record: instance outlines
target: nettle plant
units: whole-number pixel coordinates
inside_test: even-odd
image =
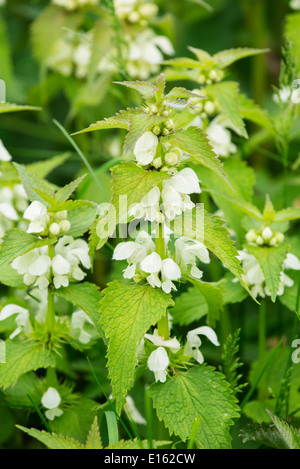
[[[12,302],[8,296],[0,312],[0,329],[8,339],[0,344],[6,358],[0,365],[0,384],[8,401],[15,406],[28,406],[28,400],[40,414],[48,432],[18,427],[51,448],[103,448],[96,416],[105,413],[108,422],[111,417],[107,411],[110,405],[127,435],[132,438],[122,418],[122,411],[137,423],[145,423],[128,394],[135,385],[146,386],[146,395],[152,399],[154,408],[176,445],[188,441],[200,448],[229,448],[231,443],[230,429],[240,412],[237,395],[245,385],[240,383],[238,352],[238,333],[229,337],[224,346],[220,371],[204,363],[206,352],[221,344],[215,329],[224,305],[241,301],[249,294],[255,302],[269,296],[273,302],[278,297],[292,311],[297,310],[298,286],[294,275],[300,265],[288,236],[289,223],[300,217],[299,208],[288,208],[276,212],[268,196],[262,213],[251,201],[254,182],[253,172],[238,154],[221,162],[210,144],[206,134],[207,126],[194,122],[201,102],[206,103],[209,95],[176,87],[167,92],[163,73],[155,83],[125,81],[120,84],[139,92],[145,103],[139,107],[125,110],[94,124],[79,133],[108,129],[127,131],[124,146],[124,161],[112,167],[112,201],[100,205],[72,198],[84,175],[60,189],[43,178],[68,156],[63,155],[38,166],[9,165],[6,177],[22,183],[28,199],[22,215],[22,225],[8,229],[3,237],[0,253],[0,279],[3,284],[18,290]],[[93,398],[75,392],[69,381],[58,378],[55,371],[69,378],[74,376],[66,364],[68,346],[86,354],[96,346],[100,356],[106,354],[112,395],[106,395],[92,368],[92,372],[107,401],[100,406]],[[243,117],[248,117],[276,134],[273,123],[259,107],[247,100],[248,114],[232,104],[244,98],[224,92],[219,99],[218,116],[229,118],[246,138]],[[98,286],[86,280],[95,252],[106,246],[112,249],[112,261],[123,272],[101,292]],[[168,445],[166,441],[147,442],[140,439],[117,442],[109,437],[110,447],[129,448]],[[209,84],[207,80],[219,81],[223,76],[210,73],[216,66],[214,59],[208,72],[204,74],[206,86],[218,86],[222,83]],[[211,198],[220,209],[223,218],[210,213]],[[231,60],[257,52],[231,51]],[[246,396],[241,406],[244,411],[250,398]],[[202,340],[209,345],[209,349],[202,348]],[[282,424],[272,415],[275,426]],[[279,418],[288,416],[276,411]],[[89,241],[83,238],[89,231]],[[46,369],[46,373],[32,371]],[[230,229],[224,227],[224,218]]]

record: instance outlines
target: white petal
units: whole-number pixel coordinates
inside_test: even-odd
[[[157,349],[152,352],[148,359],[147,364],[149,369],[154,372],[165,371],[167,368],[169,364],[169,359],[168,355],[166,351],[163,347],[158,347]]]
[[[28,310],[18,305],[14,304],[6,304],[2,309],[0,313],[0,321],[2,321],[15,314],[26,313],[28,313]]]
[[[45,255],[40,255],[29,265],[28,269],[28,273],[34,276],[42,275],[46,273],[50,267],[51,265],[51,260],[49,256]]]
[[[70,273],[70,265],[68,261],[62,256],[59,254],[55,256],[54,257],[52,261],[52,267],[54,275],[64,275]]]
[[[207,326],[204,326],[197,328],[189,332],[188,334],[204,335],[216,346],[220,346],[217,336],[213,329]]]
[[[3,144],[2,140],[0,140],[0,161],[9,161],[13,158],[11,156]]]
[[[18,220],[19,218],[18,214],[15,209],[11,204],[5,202],[1,202],[0,205],[0,213],[11,220]]]
[[[60,395],[56,389],[52,387],[49,387],[45,393],[43,394],[41,402],[44,407],[48,409],[53,409],[59,406],[61,402],[61,398]]]
[[[284,268],[289,269],[300,270],[300,262],[298,258],[293,254],[292,253],[288,253],[286,258],[284,262]]]
[[[42,203],[38,201],[33,201],[30,205],[26,210],[24,213],[23,218],[32,221],[45,217],[46,217],[47,213],[47,209]]]
[[[153,252],[153,253],[145,257],[143,261],[141,262],[140,267],[141,270],[148,273],[156,273],[160,271],[162,264],[162,262],[160,256],[155,252]]]
[[[164,259],[162,262],[162,268],[161,266],[162,275],[163,279],[173,280],[177,280],[182,277],[181,276],[181,271],[179,267],[174,260],[169,258],[170,259]]]

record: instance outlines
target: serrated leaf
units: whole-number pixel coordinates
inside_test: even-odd
[[[218,64],[222,69],[241,59],[244,58],[264,53],[269,52],[269,49],[260,49],[248,48],[240,48],[225,50],[217,53],[212,57]]]
[[[148,441],[149,440],[139,440],[136,438],[132,440],[121,440],[117,442],[106,447],[105,449],[109,450],[114,449],[126,450],[127,449],[151,449],[150,445]],[[173,442],[167,441],[158,441],[154,440],[153,442],[152,440],[152,448],[158,448],[162,446],[170,445]]]
[[[271,298],[273,302],[275,302],[279,286],[280,280],[280,274],[282,270],[283,264],[289,249],[288,245],[284,244],[276,247],[263,247],[248,245],[246,247],[247,251],[255,257],[258,261],[263,272],[265,278],[266,284],[271,293]]]
[[[191,435],[194,423],[197,418],[201,419],[196,439],[197,444],[200,448],[207,449],[223,449],[230,448],[230,444],[231,438],[229,434],[229,428],[233,423],[232,419],[239,417],[239,409],[229,387],[222,374],[216,371],[211,367],[203,365],[192,368],[187,373],[177,373],[175,376],[164,383],[155,383],[150,386],[149,393],[153,400],[159,419],[163,421],[171,433],[178,435],[185,442]]]
[[[298,60],[298,64],[299,66],[300,56],[300,38],[299,34],[300,22],[300,13],[298,12],[294,12],[291,14],[286,15],[286,18],[285,33],[289,40],[292,41],[292,45],[294,54],[297,56]]]
[[[231,123],[235,129],[237,133],[245,138],[248,138],[248,136],[239,106],[239,84],[235,82],[224,81],[222,82],[207,86],[206,89],[207,93],[211,94],[218,102],[221,108],[222,113]]]
[[[150,83],[143,81],[134,81],[132,82],[126,81],[122,82],[116,82],[114,83],[119,84],[130,88],[135,90],[139,92],[139,93],[145,100],[149,100],[154,98],[155,96],[156,86]]]
[[[171,144],[180,148],[191,155],[191,161],[202,165],[216,172],[228,183],[226,174],[222,168],[222,164],[215,153],[212,150],[212,148],[209,144],[207,138],[201,129],[195,127],[191,127],[185,130],[180,130],[168,137],[165,137],[164,140]]]
[[[100,323],[109,342],[108,351],[107,355],[108,359],[109,376],[111,380],[113,395],[116,399],[116,407],[118,412],[120,412],[128,391],[133,384],[134,373],[137,362],[138,349],[144,335],[152,325],[156,324],[166,312],[167,308],[173,304],[171,295],[165,293],[160,289],[154,289],[150,286],[146,285],[140,285],[118,281],[112,281],[103,292],[104,296],[100,303]]]
[[[40,431],[33,428],[29,429],[19,425],[15,426],[24,432],[33,438],[34,438],[42,443],[50,449],[63,450],[69,450],[84,449],[84,446],[78,441],[72,438],[66,436],[53,433],[49,433],[45,431]]]
[[[71,229],[66,233],[70,236],[77,237],[82,236],[86,232],[87,232],[94,222],[97,213],[97,209],[96,205],[90,202],[77,200],[72,202],[71,200],[66,202],[67,208],[59,208],[59,204],[57,207],[57,211],[64,210],[66,209],[68,212],[68,219],[71,224]]]
[[[284,209],[279,211],[276,213],[273,221],[276,222],[282,222],[287,221],[296,220],[300,218],[300,209],[291,207],[291,208]]]
[[[207,318],[207,322],[210,326],[215,327],[216,321],[219,320],[221,310],[223,306],[223,298],[224,290],[222,284],[218,285],[206,282],[195,280],[191,278],[189,279],[195,287],[201,294],[204,298],[206,302],[207,306],[207,312],[208,316]]]
[[[38,200],[43,203],[45,202],[43,198],[37,193],[35,189],[44,192],[47,196],[54,197],[54,192],[52,186],[46,181],[38,177],[25,167],[25,166],[15,163],[14,164],[17,169],[26,193],[30,201]]]
[[[97,415],[94,420],[87,438],[86,445],[86,449],[103,449],[99,428]]]
[[[173,323],[181,325],[188,325],[194,322],[199,320],[203,317],[208,313],[208,306],[206,301],[204,297],[199,290],[194,287],[191,287],[185,292],[180,295],[176,300],[174,308],[170,309],[170,313],[173,318]]]
[[[296,313],[300,319],[300,272],[298,271],[291,271],[287,274],[294,282],[294,283],[291,287],[285,288],[283,295],[280,295],[279,299],[281,303],[287,307],[290,310]]]
[[[43,345],[39,343],[30,341],[31,342],[19,342],[7,340],[6,343],[6,363],[0,365],[0,386],[3,390],[14,384],[20,376],[32,370],[36,370],[42,368],[55,367],[56,361],[54,353],[49,350]]]
[[[93,323],[99,335],[103,338],[103,332],[99,324],[99,303],[102,297],[102,295],[98,287],[94,284],[87,282],[79,284],[71,284],[67,287],[62,287],[59,289],[55,290],[55,294],[68,301],[74,305],[82,309],[89,317]]]
[[[276,416],[274,415],[269,411],[267,411],[269,415],[281,437],[286,444],[289,449],[300,449],[300,434],[299,430],[298,430],[292,426],[281,420]]]
[[[33,174],[39,178],[39,179],[44,178],[55,169],[59,167],[69,158],[70,158],[71,154],[70,152],[64,152],[66,153],[49,158],[43,161],[40,161],[26,165],[27,170],[28,170]]]
[[[240,104],[239,104],[242,117],[247,120],[249,120],[263,127],[273,134],[274,130],[268,112],[264,109],[263,109],[252,100],[243,95],[240,95]]]
[[[86,174],[84,174],[62,188],[57,191],[55,195],[55,197],[57,202],[63,202],[67,200],[77,188],[84,179],[86,176]]]
[[[127,222],[127,212],[132,205],[140,202],[145,195],[155,186],[161,184],[161,182],[169,177],[166,173],[157,171],[147,171],[132,162],[128,162],[114,166],[111,170],[113,178],[113,196],[112,203],[116,208],[118,216],[117,217],[117,222]],[[119,211],[119,196],[127,196],[127,211],[123,212],[122,207]]]
[[[148,130],[158,119],[156,116],[142,112],[136,112],[130,116],[128,133],[126,136],[124,144],[123,153],[126,156],[133,148],[138,139],[142,136],[142,134]],[[164,118],[160,118],[161,121]]]
[[[225,267],[231,271],[238,279],[252,297],[251,293],[245,284],[242,278],[243,272],[240,262],[237,257],[238,253],[234,246],[234,242],[229,238],[229,233],[225,227],[224,229],[224,222],[221,218],[214,216],[199,208],[196,208],[191,211],[185,212],[183,216],[176,217],[172,228],[175,233],[185,236],[191,239],[195,239],[201,242],[221,260]]]
[[[119,128],[120,129],[124,129],[128,130],[129,128],[129,118],[130,112],[131,110],[124,111],[122,110],[114,116],[105,119],[101,121],[97,121],[96,123],[92,124],[87,128],[80,131],[72,134],[72,135],[76,135],[80,134],[94,131],[99,130]]]
[[[45,239],[41,239],[34,235],[27,233],[15,228],[7,231],[0,246],[0,269],[6,266],[14,259],[20,256],[33,249],[48,245],[54,244],[57,240],[57,238]]]

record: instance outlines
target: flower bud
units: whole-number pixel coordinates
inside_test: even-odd
[[[67,210],[66,210],[56,213],[55,218],[56,221],[59,222],[66,219],[67,217]]]
[[[264,243],[264,241],[262,237],[260,236],[259,235],[256,239],[257,246],[258,245],[263,245]]]
[[[279,243],[283,242],[284,238],[285,238],[283,234],[279,232],[279,234],[278,232],[275,236],[276,241]]]
[[[178,162],[178,156],[173,152],[168,152],[165,156],[165,162],[171,166],[173,166],[177,164]]]
[[[134,11],[132,12],[128,15],[128,21],[132,23],[137,23],[140,19],[140,14],[139,16],[138,12]]]
[[[174,122],[172,119],[170,119],[166,121],[165,124],[166,128],[170,130],[174,128],[175,127]]]
[[[262,236],[265,241],[269,241],[272,238],[273,234],[272,230],[268,227],[264,228],[264,229],[262,233]]]
[[[164,117],[168,117],[170,115],[171,111],[167,110],[164,110],[162,113],[162,114]]]
[[[154,159],[152,163],[153,166],[157,169],[161,167],[162,165],[162,159],[159,157],[158,157]]]
[[[162,132],[162,134],[166,136],[167,135],[168,135],[170,131],[166,128],[164,128]]]
[[[56,224],[55,222],[51,224],[49,229],[50,233],[54,236],[58,235],[60,232],[60,227],[57,222]]]
[[[206,78],[204,74],[200,74],[198,77],[198,80],[199,84],[204,84],[206,82]]]
[[[142,4],[139,8],[139,12],[142,17],[149,18],[153,17],[157,14],[158,10],[158,9],[157,5],[149,3],[144,3],[146,4]]]
[[[71,222],[70,224],[69,220],[63,220],[59,223],[59,227],[62,232],[65,233],[71,228]]]
[[[216,81],[218,77],[217,71],[215,70],[211,70],[209,74],[209,78],[214,81]]]
[[[257,238],[257,234],[256,234],[255,230],[251,229],[246,235],[246,240],[249,242],[256,242]]]
[[[156,105],[151,105],[150,109],[151,113],[156,114],[158,111],[158,109]]]
[[[209,115],[213,114],[215,111],[215,106],[213,102],[212,101],[208,101],[204,104],[204,108],[205,112]]]
[[[161,129],[160,127],[156,125],[156,126],[153,127],[152,132],[157,136],[161,134]]]
[[[275,236],[269,241],[269,245],[272,246],[276,246],[277,245],[276,236]]]
[[[161,171],[168,172],[169,170],[170,169],[166,166],[165,165],[162,169],[161,167]]]

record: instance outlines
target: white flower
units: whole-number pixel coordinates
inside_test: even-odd
[[[185,237],[182,237],[175,241],[175,254],[177,263],[181,269],[188,269],[189,266],[191,266],[189,274],[196,278],[202,278],[203,272],[196,267],[197,258],[202,262],[206,264],[210,262],[209,253],[207,249],[203,244],[199,242]]]
[[[233,153],[237,152],[237,147],[231,141],[231,134],[229,130],[215,120],[211,122],[206,131],[209,141],[213,148],[215,153],[219,156],[226,157]]]
[[[12,263],[12,268],[16,270],[21,275],[23,275],[23,280],[25,285],[29,285],[33,284],[38,285],[41,289],[46,288],[49,284],[48,276],[49,276],[51,264],[51,258],[47,255],[48,249],[47,245],[42,248],[37,248],[32,250],[25,254],[14,259]]]
[[[155,346],[161,347],[165,347],[170,348],[170,350],[174,353],[178,352],[180,348],[180,344],[176,337],[166,340],[162,337],[158,335],[158,331],[159,330],[155,329],[153,335],[151,334],[145,334],[144,337],[145,338],[152,342]]]
[[[54,420],[56,416],[57,417],[61,416],[64,412],[58,407],[61,403],[61,397],[57,390],[53,387],[49,387],[45,393],[43,395],[41,401],[42,405],[47,409],[48,409],[45,413],[46,417],[50,420]]]
[[[173,284],[172,280],[179,280],[181,277],[181,271],[179,267],[174,260],[169,258],[162,260],[158,253],[154,252],[153,253],[144,258],[140,265],[140,270],[150,274],[147,278],[148,283],[154,288],[157,287],[161,287],[166,293],[170,293],[171,289],[176,290],[176,286]],[[161,281],[159,278],[159,274],[161,274]]]
[[[159,142],[158,137],[150,131],[146,131],[137,141],[135,145],[134,151],[134,155],[135,155],[138,163],[142,165],[147,165],[152,162],[155,156],[157,147]]]
[[[271,296],[271,292],[265,283],[265,278],[262,270],[260,266],[259,262],[254,256],[250,254],[245,250],[239,252],[239,258],[242,262],[244,273],[244,279],[247,284],[250,288],[251,292],[254,297],[260,296],[263,297],[267,296]],[[295,255],[288,253],[284,261],[283,266],[283,270],[280,274],[280,282],[278,288],[277,295],[280,296],[284,293],[285,287],[290,287],[294,285],[294,281],[284,273],[284,269],[300,270],[300,261]]]
[[[188,194],[196,193],[200,193],[201,191],[198,178],[195,172],[189,168],[185,168],[167,180],[163,180],[162,201],[163,201],[162,205],[165,216],[172,221],[176,215],[180,215],[183,211],[192,209],[195,205],[191,200]]]
[[[164,59],[163,53],[169,55],[174,55],[174,49],[169,39],[164,36],[156,36],[154,32],[150,29],[147,29],[133,36],[124,37],[128,45],[128,51],[126,55],[127,58],[126,63],[127,70],[130,76],[133,78],[145,80],[152,74],[157,73],[160,65]]]
[[[57,71],[64,76],[71,76],[73,69],[73,62],[72,62],[74,47],[70,40],[66,36],[66,38],[56,40],[53,44],[48,52],[46,60],[46,65],[50,68]]]
[[[138,2],[138,0],[114,0],[114,5],[117,16],[121,19],[125,19],[135,8]]]
[[[75,311],[72,315],[71,322],[71,326],[70,333],[75,336],[75,334],[77,338],[77,331],[80,330],[79,334],[78,339],[81,343],[85,344],[89,343],[92,337],[89,333],[84,330],[84,327],[86,323],[93,325],[93,323],[85,312],[81,310],[77,310],[79,311]]]
[[[68,10],[74,10],[80,7],[82,7],[90,5],[97,5],[97,4],[99,0],[52,0],[52,4],[63,7]]]
[[[286,103],[290,101],[292,93],[292,90],[290,86],[286,86],[283,88],[278,90],[278,94],[276,93],[273,94],[273,99],[277,104],[281,102],[282,103]],[[279,93],[279,97],[278,95]]]
[[[291,0],[290,3],[290,7],[295,10],[299,10],[300,8],[300,0]]]
[[[169,358],[167,353],[164,347],[158,347],[157,349],[152,352],[148,359],[147,364],[149,370],[153,371],[155,376],[155,381],[166,382],[167,370],[169,363]]]
[[[10,336],[10,339],[12,339],[22,332],[29,334],[32,330],[30,321],[29,316],[29,312],[27,309],[23,308],[18,305],[14,304],[6,304],[0,312],[0,321],[3,321],[11,316],[16,315],[15,321],[18,327]]]
[[[11,156],[5,147],[1,139],[0,140],[0,161],[9,161],[13,158]]]
[[[124,409],[132,420],[136,423],[142,425],[146,425],[147,423],[143,416],[141,414],[136,407],[134,401],[131,396],[127,396],[126,398],[126,402],[124,405]]]
[[[155,250],[155,245],[152,239],[149,234],[142,230],[137,236],[135,241],[130,241],[119,243],[116,247],[113,254],[113,260],[124,260],[126,259],[129,265],[125,270],[123,274],[124,278],[133,278],[136,272],[139,267],[140,263],[147,255]]]
[[[136,219],[143,219],[151,221],[162,222],[162,214],[159,209],[160,193],[159,187],[155,186],[149,193],[144,196],[141,202],[134,205],[130,207],[128,214]]]
[[[49,218],[46,206],[41,203],[42,202],[37,201],[33,201],[25,211],[23,218],[30,221],[29,226],[27,230],[28,233],[40,233],[44,231],[49,221]]]
[[[76,69],[76,76],[79,78],[83,78],[87,75],[88,71],[88,67],[91,59],[92,53],[91,49],[90,44],[84,43],[76,47],[73,54],[73,61],[77,68]]]
[[[220,345],[218,341],[217,337],[213,329],[207,326],[203,326],[190,331],[189,331],[187,335],[187,340],[185,348],[184,355],[189,356],[191,355],[196,361],[200,364],[204,362],[204,357],[199,349],[202,343],[198,335],[204,335],[216,346]]]

